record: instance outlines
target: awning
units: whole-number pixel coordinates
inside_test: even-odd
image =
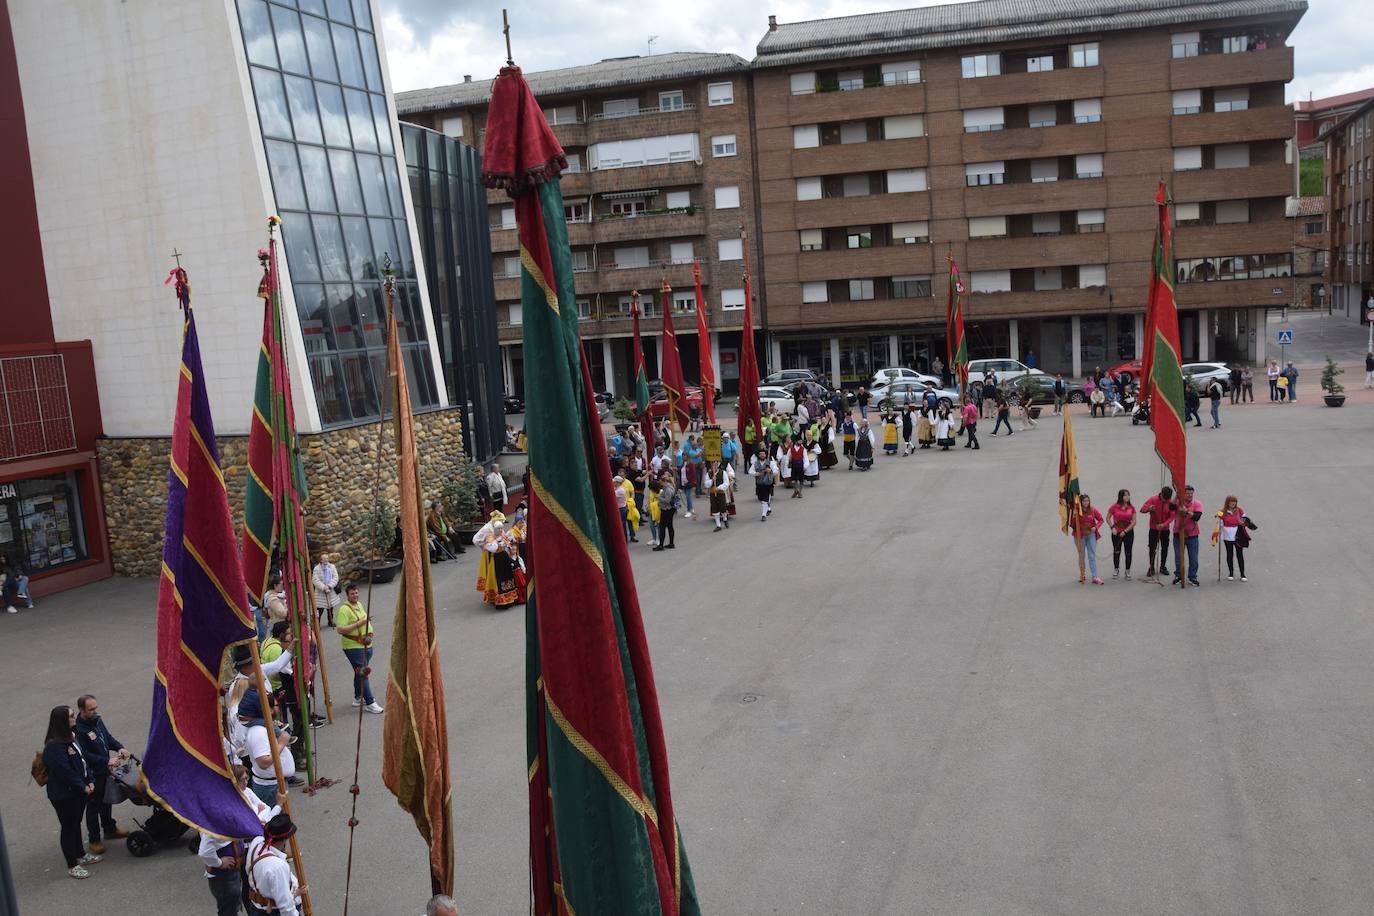
[[[626,199],[655,196],[660,193],[660,189],[645,189],[641,190],[620,192],[607,192],[599,193],[598,196],[605,200],[620,199]]]

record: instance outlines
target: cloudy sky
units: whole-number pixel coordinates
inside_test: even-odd
[[[515,60],[528,70],[541,70],[592,62],[603,58],[647,53],[649,36],[657,35],[653,51],[688,50],[729,51],[750,59],[771,12],[786,22],[929,4],[920,0],[771,0],[759,5],[738,0],[602,0],[592,3],[581,0],[505,0],[510,13]],[[398,91],[460,82],[465,73],[481,79],[493,76],[504,61],[500,14],[502,3],[480,4],[465,0],[379,0],[393,86]],[[1345,0],[1309,0],[1309,8],[1291,42],[1296,48],[1296,75],[1289,88],[1290,98],[1322,97],[1374,86],[1374,63],[1366,53],[1374,43],[1374,18],[1362,4]]]

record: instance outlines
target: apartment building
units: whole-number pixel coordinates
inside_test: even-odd
[[[1330,249],[1326,277],[1333,308],[1361,321],[1367,321],[1366,311],[1374,308],[1374,278],[1371,274],[1371,244],[1374,233],[1374,176],[1371,172],[1371,160],[1374,155],[1374,98],[1370,98],[1325,133],[1327,216]]]
[[[1292,225],[1295,289],[1295,305],[1301,308],[1314,308],[1323,309],[1329,306],[1324,274],[1326,270],[1329,244],[1327,225],[1327,201],[1324,196],[1294,198],[1289,203]]]
[[[698,346],[710,346],[725,390],[736,389],[744,297],[742,228],[746,229],[757,265],[750,88],[747,62],[733,54],[669,53],[604,60],[590,65],[525,74],[570,162],[562,186],[575,274],[577,305],[595,384],[601,389],[624,394],[632,379],[631,297],[640,292],[641,328],[650,377],[657,377],[662,316],[659,291],[665,278],[672,289],[670,310],[687,379],[697,378]],[[491,191],[487,197],[500,341],[507,392],[523,396],[518,240],[512,203],[504,192]],[[396,94],[399,117],[482,148],[492,81],[465,81],[456,85]],[[698,344],[693,259],[700,265],[710,341]]]
[[[1283,103],[1294,54],[1284,42],[1307,7],[1301,0],[1160,3],[1155,0],[1115,0],[1087,5],[1044,0],[985,1],[784,24],[771,18],[752,65],[766,311],[773,366],[814,368],[852,385],[886,364],[924,369],[945,352],[946,256],[956,259],[967,287],[966,320],[973,357],[1037,355],[1041,368],[1081,374],[1139,356],[1155,225],[1154,193],[1163,175],[1176,203],[1177,292],[1185,359],[1263,359],[1265,310],[1293,302],[1293,247],[1284,199],[1292,193],[1293,108]]]

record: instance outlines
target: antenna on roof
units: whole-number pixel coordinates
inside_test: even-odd
[[[658,39],[659,35],[650,35],[647,40],[647,46],[648,56],[652,56],[652,47],[654,42]]]
[[[507,10],[503,7],[502,11],[503,29],[507,54],[507,66],[514,66],[513,55],[512,56],[510,37],[510,27]]]

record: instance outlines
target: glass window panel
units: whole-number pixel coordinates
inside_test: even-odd
[[[394,153],[391,125],[384,97],[371,93],[370,98],[373,116],[380,148],[383,153]]]
[[[423,327],[417,329],[418,314],[415,302],[412,297],[412,291],[408,284],[397,283],[395,289],[395,304],[397,312],[398,338],[402,344],[409,343],[424,339]]]
[[[348,121],[352,133],[354,149],[375,152],[378,148],[372,117],[372,113],[367,94],[360,90],[344,90]]]
[[[299,0],[298,5],[302,11],[316,13],[322,17],[326,13],[324,0]]]
[[[428,347],[423,344],[406,348],[403,352],[403,359],[406,364],[413,406],[433,406],[437,401],[437,397]]]
[[[328,154],[340,213],[364,213],[363,203],[353,154],[345,150],[330,150]]]
[[[380,71],[378,54],[374,37],[368,32],[359,32],[358,36],[361,52],[361,58],[366,80],[366,87],[373,91],[380,92],[384,91],[384,85]]]
[[[345,422],[350,419],[346,394],[337,356],[312,356],[309,360],[309,366],[321,422],[326,425]]]
[[[331,26],[341,82],[346,85],[361,87],[365,85],[365,81],[355,31],[345,26],[335,24]]]
[[[310,80],[302,77],[285,76],[286,93],[291,119],[297,139],[304,142],[319,143],[323,142],[314,91]]]
[[[391,416],[392,386],[390,376],[387,370],[387,354],[383,351],[371,353],[370,360],[373,376],[376,382],[380,402],[385,410],[387,416]]]
[[[375,155],[356,154],[358,169],[363,191],[366,212],[370,215],[383,216],[390,215],[386,186],[382,174],[381,159]]]
[[[250,63],[263,65],[274,68],[278,66],[276,51],[269,19],[268,9],[264,0],[242,0],[239,4],[240,23],[247,57]]]
[[[293,286],[298,316],[301,324],[303,342],[307,354],[322,353],[336,349],[333,333],[325,303],[324,286],[317,284],[300,283]]]
[[[416,279],[416,269],[410,245],[410,238],[406,222],[402,220],[395,220],[401,268],[397,273],[406,279]]]
[[[372,362],[366,354],[351,354],[341,357],[344,382],[351,414],[356,419],[379,416],[377,391],[373,376]]]
[[[356,286],[355,291],[362,332],[369,347],[380,348],[385,346],[384,332],[386,321],[384,306],[383,291],[380,285]],[[385,354],[379,354],[383,359]]]
[[[277,209],[306,209],[306,204],[294,145],[285,141],[265,140],[266,152]]]
[[[351,147],[352,143],[350,135],[341,91],[339,87],[327,84],[316,84],[320,114],[322,119],[325,142],[334,146]]]
[[[352,4],[354,16],[356,23],[360,28],[367,29],[372,29],[371,17],[368,0],[352,0]]]
[[[298,146],[303,178],[310,209],[316,211],[332,211],[336,210],[331,176],[325,150],[317,147]]]
[[[265,136],[291,139],[292,135],[289,117],[280,75],[254,66],[250,70],[260,115],[261,130]]]
[[[283,238],[287,259],[293,282],[318,281],[321,277],[319,264],[315,248],[309,217],[301,213],[283,213]]]
[[[391,205],[391,211],[393,215],[400,216],[406,214],[395,160],[389,157],[382,157],[382,168],[386,182]]]
[[[373,238],[374,252],[379,269],[384,263],[388,256],[391,260],[393,269],[397,268],[399,261],[399,252],[395,235],[395,228],[392,220],[374,218],[369,220]]]
[[[344,238],[351,276],[356,280],[375,281],[379,280],[380,276],[366,219],[361,217],[344,217],[342,221]]]
[[[309,69],[303,35],[301,29],[299,15],[294,11],[272,6],[271,13],[280,58],[281,68],[286,71],[308,75]]]
[[[350,0],[326,0],[326,6],[329,17],[338,21],[352,24],[353,20],[352,11]]]
[[[309,15],[302,17],[305,33],[307,50],[313,74],[316,78],[333,82],[338,80],[338,73],[335,62],[328,22]]]
[[[326,280],[348,280],[349,276],[345,250],[342,239],[338,218],[333,216],[313,216],[312,221],[320,263],[322,277]]]
[[[345,284],[331,284],[324,287],[327,298],[327,307],[339,350],[362,349],[366,344],[358,313],[358,303],[352,286]]]

